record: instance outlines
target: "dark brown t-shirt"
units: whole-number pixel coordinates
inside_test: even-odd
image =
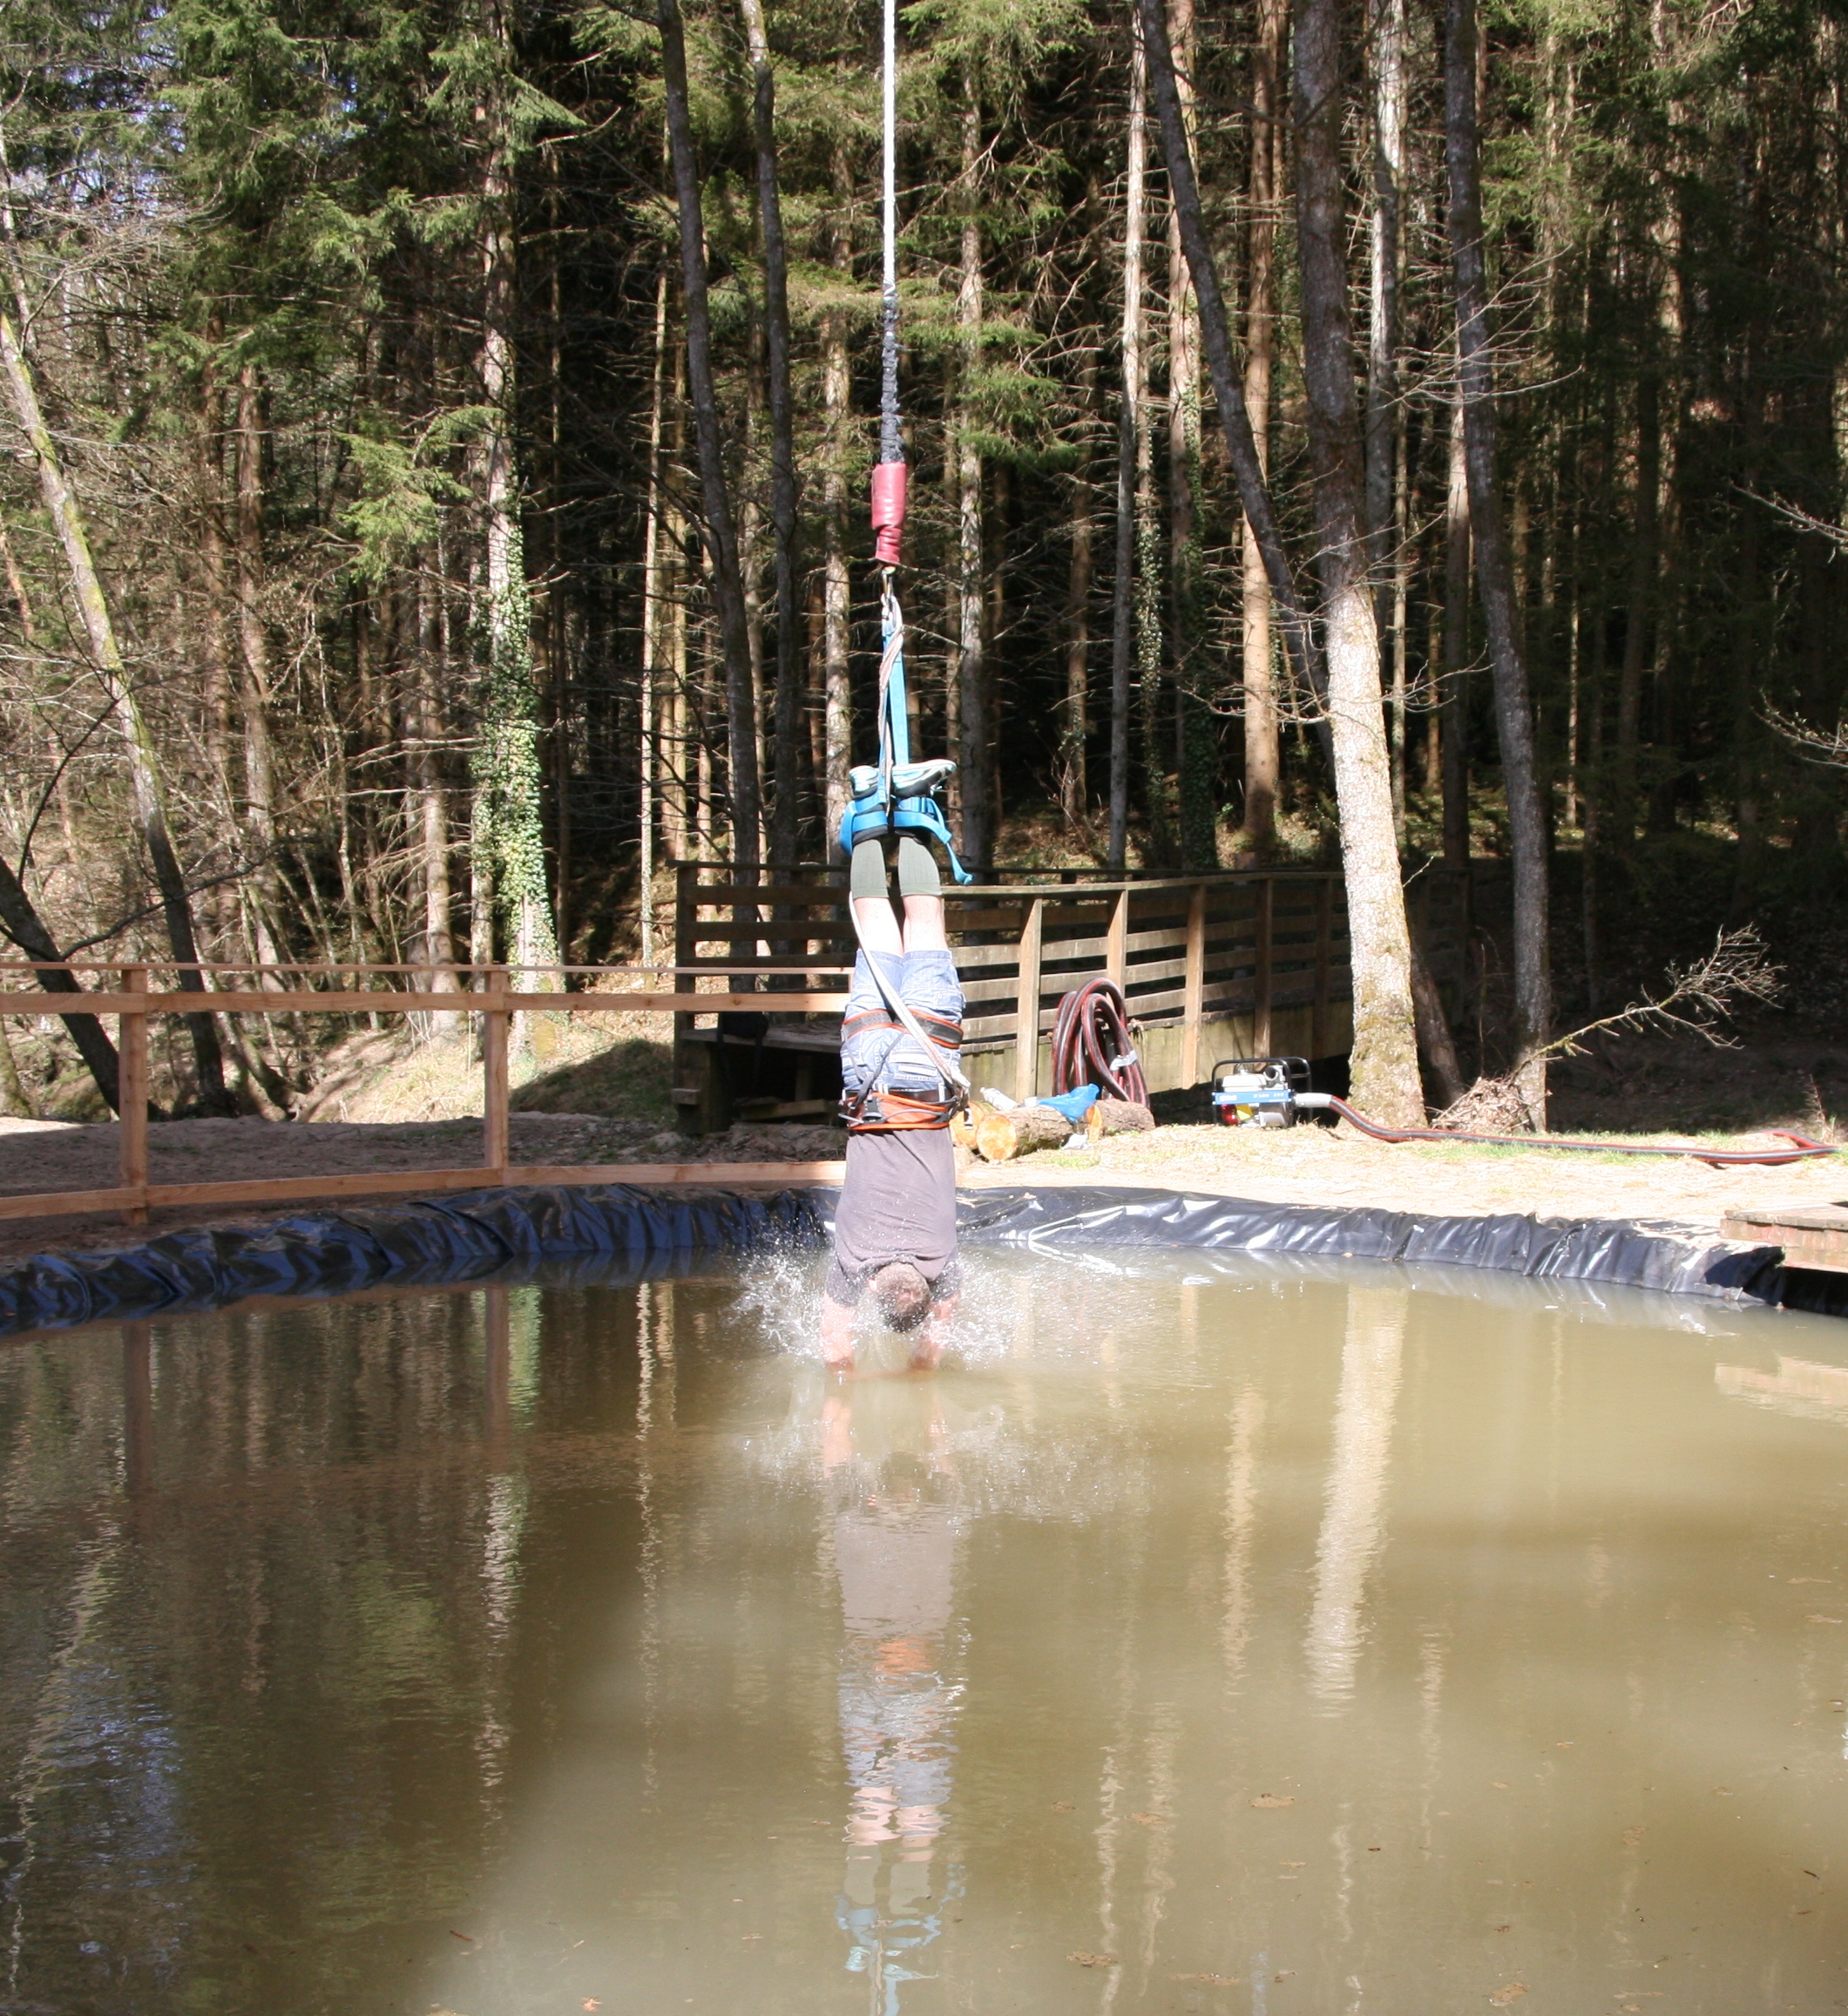
[[[834,1221],[835,1257],[824,1286],[828,1297],[844,1307],[855,1306],[872,1273],[897,1260],[910,1263],[932,1286],[936,1300],[955,1292],[957,1240],[954,1150],[947,1129],[904,1129],[849,1134],[843,1184]]]

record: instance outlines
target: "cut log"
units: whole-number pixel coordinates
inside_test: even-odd
[[[1006,1161],[1035,1149],[1061,1146],[1073,1132],[1068,1121],[1053,1107],[1028,1104],[1005,1113],[989,1113],[978,1116],[975,1124],[975,1144],[985,1159],[991,1162]]]
[[[1085,1123],[1086,1137],[1093,1141],[1107,1135],[1122,1133],[1153,1131],[1156,1124],[1152,1111],[1146,1105],[1100,1097],[1087,1111]]]

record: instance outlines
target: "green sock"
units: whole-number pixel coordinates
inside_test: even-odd
[[[883,842],[877,838],[860,840],[855,844],[851,857],[850,878],[850,894],[852,900],[871,899],[884,900],[888,896],[886,864]],[[901,841],[901,863],[904,845]]]
[[[901,896],[928,896],[941,895],[941,882],[935,857],[929,847],[908,834],[900,833],[897,843],[897,876]]]

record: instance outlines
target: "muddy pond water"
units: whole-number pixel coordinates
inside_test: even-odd
[[[1832,1319],[1462,1276],[1142,1253],[1127,1267],[1004,1254],[974,1260],[960,1346],[938,1377],[828,1383],[807,1350],[820,1260],[748,1260],[718,1274],[267,1304],[0,1347],[0,2009],[20,2012],[366,2016],[999,2012],[1809,2012],[1848,2006],[1848,1327]]]

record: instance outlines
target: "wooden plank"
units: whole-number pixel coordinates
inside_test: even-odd
[[[1035,899],[1030,905],[1019,947],[1019,968],[1016,989],[1016,1017],[1015,1098],[1022,1102],[1032,1099],[1037,1093],[1041,947],[1046,904],[1043,899]]]
[[[414,1011],[470,1014],[483,1011],[486,998],[479,993],[427,993],[394,991],[372,993],[264,992],[150,993],[146,995],[85,994],[81,1011],[34,1010],[35,1014],[64,1012],[180,1014],[205,1011],[253,1014],[274,1012],[406,1013]],[[689,991],[613,994],[497,993],[494,1005],[509,1012],[534,1011],[574,1015],[609,1012],[704,1013],[774,1006],[777,1011],[838,1012],[846,999],[845,991],[702,992]]]
[[[725,907],[738,903],[762,904],[786,904],[800,907],[844,907],[849,897],[845,882],[832,883],[799,884],[774,883],[759,886],[736,883],[698,885],[697,900],[703,906]]]
[[[1256,1053],[1260,1057],[1270,1055],[1272,1040],[1272,887],[1268,877],[1258,885],[1256,968],[1254,984],[1253,1039]]]
[[[1106,973],[1120,987],[1123,983],[1128,932],[1131,891],[1127,884],[1118,895],[1112,911],[1106,951]]]
[[[1720,1229],[1725,1238],[1781,1247],[1786,1268],[1848,1274],[1848,1207],[1837,1205],[1728,1213]]]
[[[511,1016],[498,1005],[488,1007],[483,1014],[484,1125],[483,1134],[483,1166],[497,1173],[506,1167],[509,1149],[509,1097],[508,1042]],[[484,977],[489,984],[482,990],[491,1001],[498,991],[492,985],[497,976],[491,972]]]
[[[841,1181],[845,1167],[842,1160],[799,1162],[731,1163],[672,1163],[510,1167],[496,1172],[484,1167],[410,1172],[401,1171],[208,1183],[150,1185],[144,1191],[119,1188],[0,1195],[0,1221],[85,1214],[122,1209],[139,1201],[153,1208],[249,1204],[254,1206],[420,1192],[444,1194],[484,1188],[605,1184],[734,1186]]]
[[[778,940],[802,944],[853,943],[851,923],[841,921],[774,923],[768,921],[745,923],[700,922],[689,932],[690,944],[753,944],[774,937]],[[782,957],[795,962],[799,954],[776,955],[756,954],[753,957]],[[690,964],[699,956],[694,950],[683,964]]]
[[[119,1174],[122,1187],[138,1193],[146,1187],[148,1178],[149,1028],[146,1013],[123,1012],[118,1027],[118,1096],[120,1134]],[[135,964],[122,970],[122,988],[125,997],[146,997],[148,987],[147,966]],[[127,1224],[146,1224],[147,1206],[139,1202],[127,1205],[123,1214]]]
[[[1191,1086],[1198,1082],[1201,1025],[1206,971],[1205,950],[1207,888],[1201,883],[1192,891],[1188,917],[1184,961],[1182,1073],[1183,1086]]]

